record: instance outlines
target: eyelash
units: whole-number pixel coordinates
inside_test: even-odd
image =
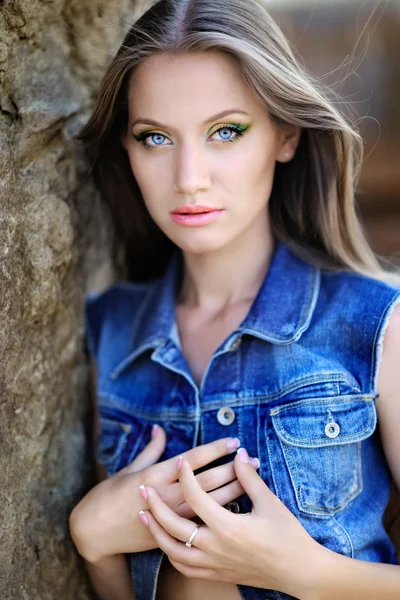
[[[213,132],[212,135],[222,130],[229,130],[237,134],[234,138],[227,140],[219,140],[223,143],[230,143],[235,142],[240,139],[248,128],[242,125],[227,125],[221,127]],[[157,135],[157,132],[143,132],[138,136],[134,136],[137,142],[141,144],[145,148],[150,150],[164,147],[164,145],[158,145],[152,146],[145,143],[146,138]],[[164,137],[168,137],[163,134],[158,134]]]

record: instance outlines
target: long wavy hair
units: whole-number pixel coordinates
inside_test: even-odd
[[[284,241],[298,256],[324,269],[355,272],[391,283],[400,284],[398,268],[373,252],[366,239],[363,227],[358,216],[355,195],[363,157],[363,141],[351,119],[336,108],[338,98],[332,90],[325,87],[304,68],[282,31],[259,0],[158,0],[130,28],[104,75],[89,120],[75,138],[83,142],[92,174],[111,217],[113,237],[112,250],[113,263],[120,276],[133,281],[146,281],[163,274],[175,245],[150,218],[121,140],[121,136],[128,126],[128,93],[130,77],[137,66],[143,61],[161,53],[186,53],[217,50],[236,60],[246,82],[262,101],[275,125],[290,124],[301,127],[301,139],[294,157],[289,163],[277,163],[269,205],[271,228],[276,238]]]

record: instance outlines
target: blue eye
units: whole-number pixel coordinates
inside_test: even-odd
[[[212,136],[218,133],[222,136],[216,141],[221,141],[224,143],[228,143],[237,141],[241,137],[242,137],[249,127],[249,125],[244,125],[239,124],[235,125],[226,125],[221,127],[214,132],[213,132]],[[231,137],[227,138],[226,136],[227,132]],[[232,134],[235,134],[233,138]]]
[[[172,145],[170,144],[162,144],[163,140],[168,139],[166,136],[158,132],[154,133],[143,132],[137,136],[133,136],[135,140],[139,143],[145,148],[149,149],[153,149],[159,147],[163,147],[167,145]],[[153,140],[154,144],[150,144],[146,141],[149,137]]]
[[[161,134],[157,133],[156,134],[152,134],[148,137],[151,137],[155,144],[158,146],[158,145],[162,145],[162,138],[160,143],[157,141],[156,140],[157,137],[159,141],[161,137],[165,139],[167,137]]]
[[[242,136],[248,128],[248,126],[238,125],[226,125],[213,132],[212,137],[216,134],[221,134],[220,138],[216,140],[225,143],[230,143],[238,140]],[[172,144],[162,144],[163,140],[170,138],[160,133],[152,133],[144,132],[134,137],[134,138],[147,149],[153,149],[159,147],[164,147]],[[153,140],[154,144],[149,144],[147,141],[149,138]],[[231,136],[235,133],[234,137]]]
[[[152,134],[146,134],[142,137],[139,137],[138,141],[145,147],[148,148],[152,148],[161,147],[165,144],[162,144],[163,140],[168,139],[163,135],[159,133],[154,133]],[[154,142],[154,146],[153,144],[148,144],[147,140],[146,142],[144,141],[150,138]]]
[[[232,138],[232,137],[225,138],[223,134],[229,133],[227,134],[231,137],[233,133],[238,133],[237,129],[232,127],[226,127],[228,126],[216,130],[212,135],[216,134],[214,133],[219,133],[221,136],[222,141],[226,142],[228,141],[232,141],[236,139],[236,137]]]

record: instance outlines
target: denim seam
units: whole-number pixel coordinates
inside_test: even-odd
[[[260,401],[271,401],[279,399],[292,392],[302,388],[310,386],[314,384],[322,384],[333,383],[343,381],[351,385],[353,384],[349,381],[343,379],[341,375],[333,373],[322,375],[316,375],[307,377],[295,382],[276,392],[271,394],[253,395],[249,395],[243,396],[252,403]],[[99,388],[99,396],[114,398],[118,398],[119,397],[109,393],[101,392],[101,379],[98,384]],[[228,400],[229,402],[236,403],[239,405],[243,404],[243,397],[237,396]],[[215,406],[218,406],[218,401],[215,401]],[[181,371],[174,373],[183,374]],[[211,401],[209,405],[210,406],[214,405]]]
[[[137,409],[133,409],[128,403],[130,399],[107,392],[98,391],[98,403],[99,407],[116,408],[130,415],[139,417],[147,420],[151,418],[160,418],[160,412],[154,413],[144,412]],[[250,405],[266,403],[271,400],[271,396],[248,396],[244,402],[242,398],[224,398],[211,402],[203,402],[201,413],[206,413],[220,408],[222,403],[236,408]],[[183,412],[168,411],[162,413],[162,418],[169,420],[173,420],[178,418],[190,422],[195,421],[199,416],[198,411],[189,413]],[[330,397],[324,397],[321,399],[317,398],[310,400],[305,399],[296,401],[303,403],[314,403],[324,399],[327,404],[338,399],[337,395]],[[341,396],[340,398],[354,397],[355,401],[365,397],[368,401],[373,401],[373,398],[363,394],[362,397],[352,396]],[[269,413],[274,416],[273,412]]]
[[[363,487],[362,482],[360,465],[361,455],[360,448],[361,450],[361,442],[356,442],[356,446],[355,450],[357,456],[353,473],[353,477],[355,482],[355,486],[348,493],[344,498],[341,503],[335,506],[328,509],[315,505],[306,504],[306,503],[303,499],[303,506],[309,509],[315,509],[322,512],[320,514],[326,514],[333,515],[342,510],[349,504],[349,502],[359,495],[362,491]],[[313,512],[312,514],[317,514]]]
[[[300,317],[291,338],[285,338],[281,335],[276,335],[265,329],[260,329],[256,327],[251,327],[239,328],[240,331],[251,334],[254,333],[259,335],[263,338],[277,343],[286,345],[298,340],[307,328],[308,328],[311,321],[312,314],[317,302],[320,286],[320,270],[316,268],[313,268],[312,273],[312,279],[309,286],[307,299],[304,303]]]
[[[159,338],[155,337],[155,338],[142,345],[133,352],[131,353],[115,366],[112,370],[108,375],[109,378],[113,380],[117,378],[124,369],[143,352],[149,349],[156,349],[160,347],[166,341],[162,338]]]
[[[160,412],[145,412],[139,409],[135,408],[134,409],[130,406],[124,403],[122,403],[123,399],[111,394],[107,394],[99,393],[98,396],[99,401],[98,402],[99,409],[104,408],[114,408],[122,411],[128,415],[133,417],[137,417],[149,421],[155,418],[160,418]],[[161,415],[164,420],[171,420],[180,419],[189,422],[195,422],[199,416],[197,411],[189,414],[184,412],[176,412],[169,414],[166,412]],[[106,402],[102,402],[102,398],[106,400]]]
[[[274,484],[275,492],[276,496],[280,490],[277,484],[277,479],[279,482],[279,474],[277,478],[275,474],[276,473],[273,461],[271,461],[271,443],[269,434],[268,429],[268,423],[266,418],[264,425],[264,436],[266,441],[268,461],[270,469],[271,477]],[[262,464],[261,467],[262,469]]]
[[[108,466],[115,462],[122,453],[130,433],[122,431],[119,436],[116,444],[113,450],[112,454],[108,454],[104,451],[101,448],[102,435],[99,436],[96,445],[96,455],[101,463]]]
[[[344,509],[350,501],[360,494],[362,490],[362,482],[360,465],[361,457],[360,450],[361,442],[357,442],[355,450],[357,455],[355,465],[354,472],[356,476],[356,485],[349,491],[340,504],[330,508],[325,508],[320,506],[308,504],[303,495],[301,486],[298,482],[298,470],[296,462],[291,455],[289,448],[285,448],[281,441],[281,447],[288,469],[294,492],[296,497],[299,510],[306,513],[317,515],[332,515]]]
[[[155,600],[157,591],[157,585],[160,571],[162,562],[164,558],[164,553],[163,551],[161,555],[158,559],[157,565],[153,575],[152,594],[152,599],[150,600]]]
[[[337,520],[335,516],[332,516],[332,518],[339,527],[343,532],[348,541],[351,551],[351,553],[350,558],[354,558],[354,548],[352,540],[350,535],[346,528]]]
[[[373,398],[366,400],[358,398],[352,399],[345,396],[340,398],[347,398],[346,403],[361,401],[367,403],[363,406],[368,407],[368,420],[364,428],[353,433],[341,436],[340,439],[322,437],[322,431],[320,436],[311,437],[304,437],[294,436],[287,432],[282,421],[281,413],[286,410],[290,410],[294,408],[298,408],[304,405],[309,406],[320,406],[332,403],[332,399],[326,399],[315,401],[305,401],[296,402],[296,406],[281,407],[270,411],[275,431],[280,439],[282,439],[289,445],[304,447],[326,447],[334,445],[340,445],[349,442],[359,441],[365,438],[367,433],[372,433],[376,426],[376,411]],[[337,401],[337,396],[333,401]]]
[[[286,404],[282,406],[271,409],[270,414],[272,416],[277,416],[280,412],[297,408],[304,405],[325,404],[330,404],[332,400],[337,401],[346,398],[346,402],[357,402],[355,401],[371,402],[373,405],[374,397],[370,394],[363,393],[361,394],[346,394],[342,396],[322,397],[318,397],[307,399],[302,399]]]

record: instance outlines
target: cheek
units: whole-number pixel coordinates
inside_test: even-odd
[[[276,163],[274,157],[264,149],[263,153],[245,157],[237,167],[234,177],[235,193],[252,199],[252,204],[255,208],[261,204],[264,204],[269,198],[271,193]]]
[[[139,152],[130,150],[129,155],[129,160],[131,168],[141,192],[146,205],[147,205],[150,213],[154,212],[151,206],[153,204],[155,208],[159,205],[158,199],[163,196],[168,185],[167,174],[164,170],[162,164],[158,161],[151,160],[151,157],[141,156]],[[140,153],[147,152],[152,152],[144,150]]]

